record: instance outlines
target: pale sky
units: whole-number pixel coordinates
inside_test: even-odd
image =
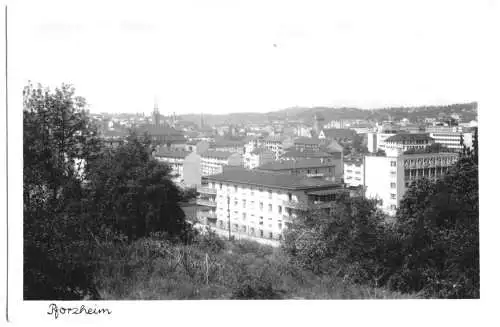
[[[484,56],[483,45],[489,41],[487,32],[496,18],[496,1],[352,1],[287,1],[185,0],[181,1],[93,2],[32,2],[28,5],[12,5],[9,9],[9,45],[10,61],[16,68],[11,74],[24,81],[30,80],[48,85],[59,85],[64,82],[72,83],[79,94],[88,100],[92,112],[151,112],[156,95],[162,113],[186,113],[263,112],[293,106],[355,106],[365,108],[404,105],[442,104],[476,101],[478,96],[479,64]]]

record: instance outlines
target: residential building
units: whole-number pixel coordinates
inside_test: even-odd
[[[433,139],[435,143],[441,144],[454,151],[459,152],[462,150],[463,146],[470,148],[472,148],[473,132],[456,132],[432,132],[428,135]]]
[[[312,133],[313,129],[311,127],[303,125],[300,125],[295,128],[294,133],[296,136],[303,137],[312,137]]]
[[[186,151],[192,152],[201,153],[209,149],[210,147],[210,143],[206,141],[196,141],[195,140],[187,142],[186,147]]]
[[[343,179],[346,186],[351,187],[356,187],[364,185],[364,173],[363,160],[361,159],[359,160],[353,159],[349,160],[344,160],[344,175]]]
[[[352,142],[356,134],[357,133],[353,130],[349,129],[342,129],[333,128],[329,129],[324,129],[319,133],[318,138],[323,139],[335,140],[335,141],[344,143],[351,142]]]
[[[201,206],[197,216],[201,223],[219,231],[231,232],[236,238],[251,238],[257,240],[266,239],[276,241],[281,240],[283,231],[302,211],[310,209],[318,209],[329,213],[332,202],[340,196],[348,193],[341,184],[329,181],[322,180],[277,173],[233,168],[225,168],[222,173],[206,177],[202,186],[198,190],[200,195],[196,203]]]
[[[392,124],[384,124],[386,125],[379,126],[377,131],[368,133],[367,138],[367,148],[370,153],[375,153],[380,150],[386,151],[385,141],[389,138],[401,132],[400,128]]]
[[[319,151],[320,148],[323,143],[322,143],[320,139],[316,138],[300,137],[298,137],[293,140],[293,145],[297,150],[302,151]]]
[[[257,167],[274,161],[275,157],[273,153],[267,150],[261,148],[259,149],[253,149],[253,150],[249,152],[245,152],[243,156],[243,164],[244,168],[249,169],[253,169]]]
[[[378,199],[380,208],[390,215],[394,215],[401,199],[402,199],[407,189],[413,181],[425,177],[434,180],[445,174],[450,167],[455,164],[458,159],[458,154],[450,152],[448,153],[424,153],[404,154],[397,156],[365,156],[363,164],[364,168],[364,187],[366,191],[366,197],[371,198]]]
[[[289,139],[288,137],[282,136],[268,136],[259,141],[259,145],[265,149],[270,151],[274,154],[275,158],[275,160],[280,160],[284,152],[284,145]]]
[[[314,178],[319,178],[327,180],[335,181],[335,180],[339,181],[342,176],[341,166],[339,168],[339,160],[335,160],[331,158],[326,159],[311,158],[313,159],[290,160],[279,162],[273,162],[262,165],[256,168],[256,170],[280,173],[285,173],[290,175]]]
[[[414,133],[400,133],[390,137],[385,140],[385,151],[388,156],[393,156],[401,154],[409,150],[422,150],[433,143],[435,142],[428,134],[422,133],[418,134]]]
[[[210,145],[210,149],[217,151],[220,151],[236,153],[243,155],[244,151],[245,141],[240,141],[217,138],[216,138],[214,142]]]
[[[207,176],[222,173],[224,166],[242,166],[243,162],[242,155],[238,153],[234,153],[223,151],[218,151],[210,149],[200,154],[201,160],[201,176]]]
[[[184,163],[185,158],[190,154],[190,152],[181,150],[174,151],[170,150],[164,150],[160,149],[162,150],[154,152],[154,158],[160,162],[167,164],[172,168],[171,174],[174,182],[179,183],[184,179],[183,169]]]
[[[184,186],[189,187],[196,187],[201,185],[201,170],[202,172],[201,163],[201,157],[199,153],[195,152],[192,152],[186,156],[184,160],[183,171],[183,179],[181,182]]]

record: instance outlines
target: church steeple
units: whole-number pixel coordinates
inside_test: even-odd
[[[156,96],[155,95],[154,103],[154,107],[152,115],[152,125],[155,126],[159,126],[160,124],[160,114],[159,110],[158,103]]]

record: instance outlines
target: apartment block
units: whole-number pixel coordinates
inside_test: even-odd
[[[243,166],[243,159],[241,153],[235,153],[224,151],[208,150],[200,154],[201,160],[201,176],[207,176],[222,173],[224,166]]]
[[[366,192],[366,197],[378,199],[380,208],[390,215],[394,215],[401,199],[412,182],[421,178],[426,178],[434,180],[444,175],[450,167],[454,165],[458,159],[458,153],[426,153],[404,154],[397,156],[365,156],[363,164],[364,168],[364,185]]]
[[[338,159],[334,159],[331,157],[326,159],[318,158],[295,160],[290,160],[279,162],[273,162],[262,165],[256,168],[256,170],[279,173],[284,173],[295,176],[299,176],[313,178],[321,178],[326,180],[339,181],[342,176],[342,170],[341,172],[342,164]]]
[[[249,169],[253,169],[259,166],[275,161],[275,155],[271,152],[267,150],[260,148],[262,149],[253,149],[253,150],[249,152],[245,152],[243,156],[243,164],[244,168]]]
[[[332,203],[342,194],[348,194],[347,190],[339,183],[290,175],[231,167],[225,169],[222,173],[206,177],[203,184],[198,190],[200,195],[196,202],[200,207],[198,218],[201,223],[217,230],[230,232],[237,237],[273,240],[280,240],[284,229],[302,212],[309,209],[316,209],[329,212]]]

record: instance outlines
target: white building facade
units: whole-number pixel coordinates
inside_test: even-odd
[[[423,177],[434,180],[445,174],[449,168],[455,164],[458,159],[458,153],[449,153],[426,153],[410,154],[395,156],[365,156],[363,164],[364,168],[364,185],[366,192],[365,194],[367,198],[371,198],[378,199],[380,208],[390,215],[394,215],[399,205],[399,202],[412,182]]]
[[[344,183],[349,187],[355,187],[364,185],[364,173],[363,160],[357,161],[344,161]]]
[[[221,174],[207,177],[204,185],[198,189],[200,196],[197,201],[201,208],[198,213],[198,218],[201,223],[215,229],[230,232],[237,237],[245,238],[264,239],[278,241],[282,239],[283,231],[302,211],[308,208],[328,209],[332,202],[344,189],[337,183],[307,179],[281,174],[243,170],[227,169]]]
[[[228,152],[211,150],[208,150],[200,154],[201,160],[201,176],[207,176],[222,173],[224,166],[243,166],[243,159],[241,154]]]

